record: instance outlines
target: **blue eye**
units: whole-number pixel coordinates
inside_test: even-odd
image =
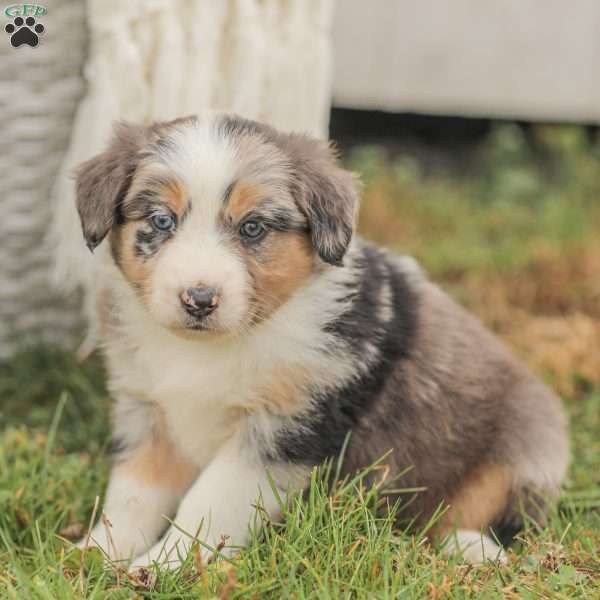
[[[258,221],[254,220],[248,220],[241,225],[240,230],[240,235],[246,239],[254,241],[260,239],[266,232],[266,228],[264,224]]]
[[[172,215],[166,214],[157,213],[151,217],[151,221],[153,226],[158,230],[164,232],[173,230],[175,226],[175,220]]]

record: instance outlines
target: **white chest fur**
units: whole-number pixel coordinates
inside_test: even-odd
[[[160,409],[170,436],[186,458],[201,466],[207,463],[220,445],[231,433],[237,422],[232,417],[235,408],[242,408],[251,402],[253,396],[274,366],[273,361],[250,350],[247,343],[230,341],[229,343],[182,340],[165,331],[160,331],[146,322],[143,335],[136,335],[138,342],[132,347],[131,327],[124,343],[115,343],[109,352],[114,396],[118,403],[120,397],[139,399],[151,403]]]
[[[332,351],[331,341],[323,331],[323,325],[344,307],[336,299],[336,280],[343,276],[343,269],[334,269],[329,277],[322,276],[306,287],[269,319],[245,334],[230,338],[207,337],[188,340],[180,338],[153,321],[128,288],[114,287],[118,324],[106,343],[111,380],[111,390],[117,403],[139,401],[158,408],[165,420],[169,435],[186,458],[201,467],[209,461],[223,441],[232,434],[246,408],[261,402],[258,396],[277,372],[311,372],[311,383],[324,385],[335,384],[352,376],[355,368],[342,354]]]

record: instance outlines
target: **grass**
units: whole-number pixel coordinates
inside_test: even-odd
[[[504,125],[481,147],[474,175],[463,178],[441,173],[423,178],[416,163],[387,159],[380,149],[362,147],[349,157],[349,164],[365,173],[365,204],[361,226],[365,235],[417,256],[445,287],[473,310],[563,394],[572,422],[573,463],[561,502],[540,535],[529,525],[510,552],[510,564],[502,568],[491,564],[470,568],[430,547],[419,532],[413,536],[393,528],[390,518],[377,511],[378,491],[363,488],[360,476],[329,491],[317,472],[307,500],[290,499],[282,524],[269,523],[233,561],[220,560],[205,566],[192,554],[179,571],[154,573],[147,579],[132,578],[118,568],[104,570],[99,554],[73,552],[67,538],[78,538],[87,527],[97,494],[103,489],[107,475],[108,402],[102,365],[97,358],[79,365],[71,353],[47,346],[26,349],[0,367],[0,598],[359,598],[600,598],[600,362],[600,273],[597,265],[598,243],[593,236],[600,223],[600,160],[577,128],[546,128],[535,131],[543,151],[532,155],[517,129]]]

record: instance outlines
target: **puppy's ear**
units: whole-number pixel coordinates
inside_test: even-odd
[[[359,200],[358,187],[354,175],[339,166],[335,152],[328,143],[301,135],[291,134],[286,141],[286,149],[292,160],[295,177],[294,188],[297,204],[308,219],[313,246],[323,261],[341,267],[343,258],[351,239],[356,225]]]
[[[137,155],[147,138],[147,129],[142,126],[119,123],[115,125],[113,137],[107,150],[80,165],[76,172],[76,202],[84,237],[88,247],[92,252],[106,236],[113,225],[118,206],[126,194],[136,167]]]

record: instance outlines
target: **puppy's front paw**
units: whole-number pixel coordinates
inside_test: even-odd
[[[144,547],[147,547],[146,544],[140,543],[140,536],[129,530],[120,531],[122,530],[115,531],[108,519],[103,518],[92,530],[89,535],[77,542],[76,547],[82,550],[93,547],[99,548],[105,557],[107,562],[125,561],[129,560]]]
[[[171,533],[167,535],[149,550],[138,556],[131,564],[130,569],[147,568],[156,563],[162,568],[175,569],[179,567],[191,551],[195,554],[197,559],[205,564],[215,559],[216,556],[223,555],[231,558],[238,550],[234,547],[225,547],[227,536],[222,537],[213,547],[203,544],[194,538]]]
[[[93,528],[91,532],[76,543],[75,546],[81,550],[88,548],[99,548],[107,558],[115,558],[112,556],[115,552],[111,552],[110,536],[105,527],[101,527],[100,524]]]
[[[192,544],[192,540],[182,538],[179,536],[175,537],[169,537],[160,541],[152,547],[146,552],[136,557],[129,568],[135,571],[136,569],[147,568],[156,563],[162,568],[174,569],[178,568],[187,556]]]

